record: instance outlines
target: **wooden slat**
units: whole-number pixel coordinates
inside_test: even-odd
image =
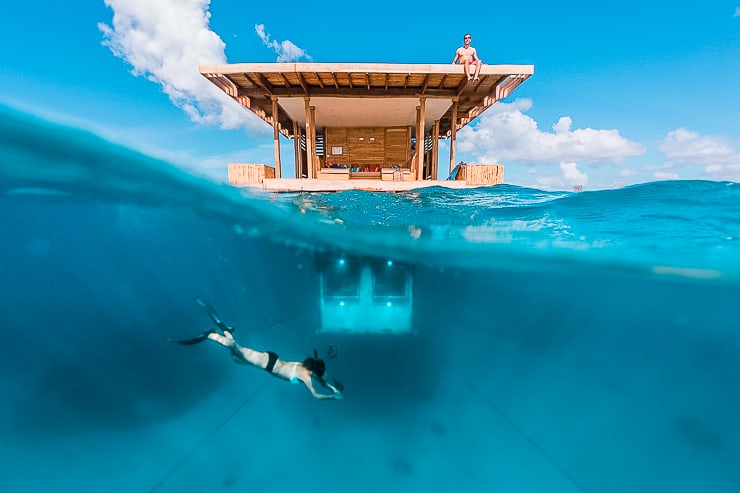
[[[302,74],[298,72],[298,80],[299,84],[303,90],[304,94],[305,95],[309,95],[309,90]]]
[[[348,133],[346,128],[327,127],[324,131],[326,150],[326,161],[329,162],[339,164],[350,164],[349,155],[349,148]],[[332,154],[332,147],[341,147],[341,154]]]
[[[385,166],[397,166],[409,168],[409,158],[411,138],[411,131],[410,127],[394,127],[385,129],[385,156],[384,158]]]
[[[228,178],[229,184],[235,185],[262,184],[265,178],[275,178],[275,169],[264,164],[240,163],[228,163]]]
[[[466,164],[461,167],[456,179],[465,181],[467,185],[476,186],[502,184],[504,177],[504,166],[499,164]]]
[[[368,127],[364,128],[348,128],[349,152],[350,163],[352,166],[367,167],[383,167],[385,150],[384,142],[385,136],[385,129],[376,127]]]

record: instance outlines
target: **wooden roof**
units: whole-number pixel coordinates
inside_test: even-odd
[[[458,130],[471,121],[497,101],[506,97],[521,83],[534,73],[534,65],[482,65],[479,82],[468,82],[461,65],[445,64],[299,63],[242,63],[199,67],[201,73],[227,94],[272,126],[272,98],[278,98],[280,131],[287,136],[293,138],[293,122],[305,126],[305,97],[310,97],[310,105],[316,107],[316,127],[355,127],[416,125],[416,108],[421,97],[425,97],[425,126],[433,125],[436,120],[440,120],[440,136],[450,135],[452,119],[452,101],[458,100]]]

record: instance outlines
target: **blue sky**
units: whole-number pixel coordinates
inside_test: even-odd
[[[0,103],[95,131],[103,136],[219,180],[225,180],[227,162],[273,162],[271,128],[225,98],[196,72],[198,64],[289,61],[420,63],[449,63],[467,31],[485,64],[535,64],[535,75],[459,134],[458,158],[470,162],[500,162],[506,165],[506,183],[548,189],[601,189],[662,179],[740,180],[740,5],[737,0],[665,2],[522,1],[490,7],[407,3],[376,1],[371,3],[325,2],[318,4],[285,1],[274,5],[233,0],[77,0],[57,2],[48,1],[7,4],[0,25]],[[292,142],[284,140],[284,158],[292,156]]]

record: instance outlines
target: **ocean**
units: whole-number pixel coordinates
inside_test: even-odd
[[[740,183],[667,180],[604,191],[551,192],[506,185],[468,190],[430,188],[395,194],[360,192],[278,195],[231,188],[80,130],[0,107],[0,334],[0,457],[0,491],[7,492],[371,492],[740,492],[740,322]],[[413,287],[412,330],[401,333],[322,332],[320,274],[326,258],[405,265]],[[189,347],[170,344],[167,339],[188,337],[208,329],[211,321],[193,299],[208,298],[242,344],[295,360],[336,348],[336,358],[326,358],[329,374],[345,385],[343,401],[317,401],[304,389],[232,361],[225,349],[209,342]]]

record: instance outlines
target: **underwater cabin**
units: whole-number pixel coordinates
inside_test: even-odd
[[[273,192],[331,192],[356,189],[383,192],[397,192],[432,186],[461,188],[502,184],[504,168],[502,164],[455,164],[456,133],[496,102],[508,96],[534,72],[533,65],[481,65],[480,81],[468,81],[462,65],[444,64],[247,63],[200,67],[200,73],[245,108],[273,127],[274,167],[264,163],[228,163],[228,182],[237,187],[253,187]],[[414,267],[386,258],[352,258],[339,253],[324,253],[317,258],[320,323],[318,333],[364,333],[413,334]],[[293,157],[296,178],[282,178],[280,135],[293,140]],[[448,168],[450,179],[439,180],[439,140],[450,138],[449,158],[441,164]]]
[[[235,186],[252,186],[275,192],[325,192],[355,189],[391,192],[430,186],[462,188],[503,183],[504,166],[498,163],[466,164],[459,167],[455,164],[456,133],[498,101],[509,96],[517,87],[534,73],[534,65],[482,65],[479,81],[468,81],[462,65],[443,64],[300,63],[242,63],[199,67],[200,73],[242,106],[273,127],[274,166],[262,163],[228,163],[228,181]],[[283,178],[279,135],[293,140],[294,178]],[[438,141],[449,138],[449,162],[444,162],[452,179],[438,181],[439,159]]]

